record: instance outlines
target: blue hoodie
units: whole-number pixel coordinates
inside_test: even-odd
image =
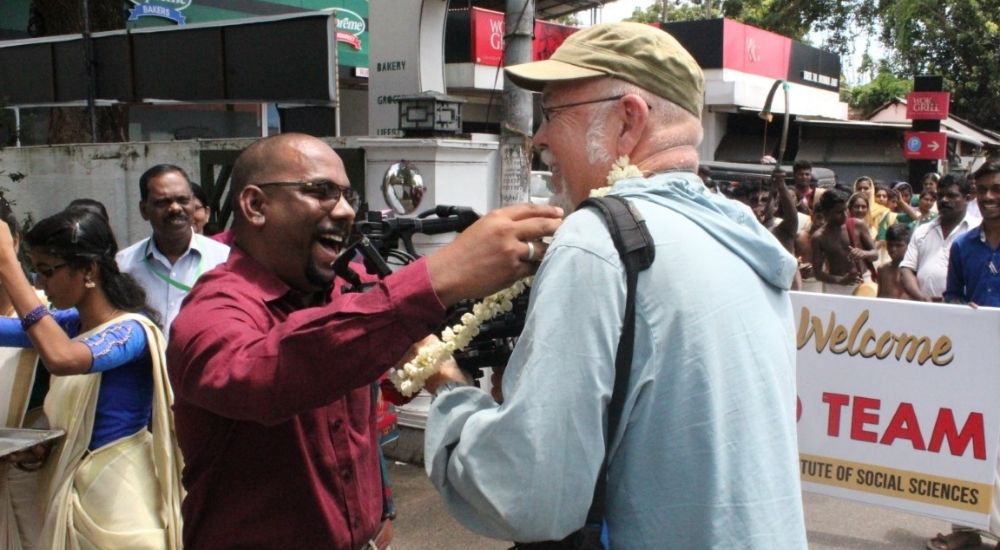
[[[504,372],[502,406],[477,387],[462,387],[442,391],[431,405],[425,436],[425,462],[429,475],[455,517],[469,529],[496,538],[523,541],[560,539],[583,525],[609,439],[608,494],[605,518],[611,548],[806,548],[795,424],[795,326],[788,288],[797,264],[744,205],[708,193],[694,174],[676,172],[620,182],[611,192],[629,197],[645,218],[657,251],[653,265],[639,275],[633,361],[620,424],[616,433],[606,434],[606,415],[615,376],[614,364],[626,301],[623,267],[599,212],[587,207],[567,217],[546,252],[533,284],[525,326]]]

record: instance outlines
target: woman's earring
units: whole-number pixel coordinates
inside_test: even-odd
[[[96,286],[95,282],[92,279],[88,278],[84,280],[84,286],[89,289],[91,288],[95,288]]]

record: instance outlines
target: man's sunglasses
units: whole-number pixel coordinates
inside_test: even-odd
[[[302,194],[311,196],[322,202],[331,202],[335,204],[343,197],[356,212],[360,203],[360,198],[357,192],[352,188],[339,185],[330,181],[320,181],[272,182],[256,184],[257,188],[274,187],[297,187]]]

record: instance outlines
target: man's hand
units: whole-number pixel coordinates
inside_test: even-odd
[[[846,274],[837,278],[837,283],[843,285],[860,284],[863,280],[861,276],[857,270],[853,269]]]
[[[427,257],[427,267],[433,288],[443,304],[449,306],[465,298],[481,298],[507,287],[517,280],[534,273],[547,248],[540,238],[551,236],[560,225],[563,215],[562,209],[545,205],[519,204],[490,212],[463,232],[451,243]]]
[[[439,370],[425,381],[424,388],[432,394],[436,395],[438,387],[449,382],[459,382],[463,384],[470,384],[470,382],[464,373],[458,366],[453,357],[441,363]]]

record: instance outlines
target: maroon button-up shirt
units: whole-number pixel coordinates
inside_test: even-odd
[[[226,263],[201,277],[174,322],[168,352],[168,367],[175,394],[176,431],[185,462],[183,482],[188,494],[182,505],[185,548],[315,548],[358,549],[375,533],[381,520],[382,499],[372,382],[400,359],[411,343],[429,334],[444,319],[444,309],[431,287],[424,260],[401,269],[364,294],[331,293],[329,304],[302,308],[303,298],[236,246]]]

